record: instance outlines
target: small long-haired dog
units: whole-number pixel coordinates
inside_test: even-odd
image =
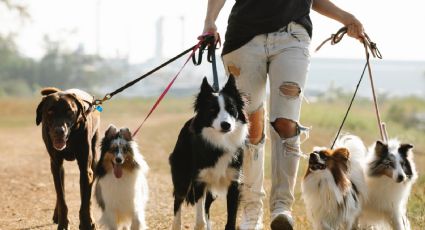
[[[148,198],[148,187],[146,177],[145,177],[148,170],[148,166],[139,151],[136,143],[132,138],[130,131],[126,127],[119,130],[114,126],[110,125],[106,132],[101,144],[101,157],[96,171],[97,181],[95,192],[96,199],[102,210],[102,215],[100,219],[100,224],[111,230],[116,229],[146,229],[145,216],[145,208]]]
[[[209,220],[209,209],[211,204],[218,195],[227,195],[227,223],[225,229],[235,229],[237,212],[239,200],[240,171],[242,163],[242,154],[248,132],[247,118],[244,111],[245,101],[236,87],[234,76],[229,76],[227,83],[220,92],[215,92],[204,77],[198,96],[194,104],[195,116],[186,122],[180,133],[174,149],[169,158],[174,188],[174,218],[173,229],[181,229],[181,205],[185,201],[189,204],[196,205],[196,220],[195,229],[211,228]]]
[[[347,135],[338,139],[334,150],[323,148],[315,148],[313,153],[310,154],[308,168],[302,183],[302,196],[305,203],[308,216],[313,226],[313,229],[333,229],[331,230],[344,229],[349,230],[356,225],[364,202],[367,196],[367,191],[361,157],[366,155],[366,149],[362,142],[357,136]]]
[[[369,192],[369,197],[360,218],[360,222],[361,226],[368,226],[372,224],[380,229],[385,229],[391,227],[395,230],[406,230],[410,229],[410,224],[406,215],[406,207],[411,188],[417,178],[417,174],[414,162],[412,149],[414,145],[408,144],[402,144],[397,139],[392,139],[385,143],[378,141],[370,148],[368,154],[368,164],[366,170],[366,180]]]

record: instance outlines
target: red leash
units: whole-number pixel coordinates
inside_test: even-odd
[[[145,118],[135,131],[133,132],[132,137],[134,138],[141,128],[145,122],[147,120],[157,107],[165,96],[174,83],[177,78],[183,69],[196,52],[204,42],[204,37],[202,36],[199,38],[198,36],[199,42],[193,48],[191,53],[183,65],[177,73],[164,90],[155,103]]]

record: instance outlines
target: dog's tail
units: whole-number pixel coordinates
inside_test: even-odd
[[[358,136],[352,135],[346,134],[348,135],[344,135],[339,138],[338,139],[335,145],[337,147],[344,147],[348,149],[350,153],[350,157],[352,160],[363,161],[364,161],[367,155],[367,149],[364,144],[363,142]]]

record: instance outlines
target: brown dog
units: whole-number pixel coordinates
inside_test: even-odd
[[[51,167],[57,198],[53,218],[54,223],[58,223],[58,229],[68,229],[68,225],[69,221],[67,216],[68,212],[64,194],[64,176],[63,159],[71,161],[76,159],[80,170],[80,185],[81,205],[79,214],[80,220],[80,229],[95,229],[95,225],[92,219],[90,207],[91,203],[91,195],[93,180],[93,172],[97,159],[96,145],[98,140],[98,130],[100,122],[99,112],[94,110],[91,105],[93,97],[81,90],[75,89],[64,91],[54,88],[46,88],[41,91],[43,98],[37,108],[36,115],[36,125],[42,124],[42,135],[45,145],[50,156]]]

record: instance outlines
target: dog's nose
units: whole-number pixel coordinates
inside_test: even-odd
[[[231,126],[230,123],[226,122],[221,122],[221,127],[223,131],[229,131]]]
[[[317,154],[313,152],[314,153],[311,153],[309,158],[309,162],[314,163],[318,161],[318,155]]]
[[[403,181],[404,180],[404,176],[400,174],[399,174],[397,178],[397,183],[399,183]]]
[[[65,127],[61,126],[60,127],[56,127],[55,130],[55,134],[59,136],[63,136],[65,133]]]
[[[118,157],[116,159],[115,157],[115,161],[118,165],[119,164],[123,163],[123,159]]]

